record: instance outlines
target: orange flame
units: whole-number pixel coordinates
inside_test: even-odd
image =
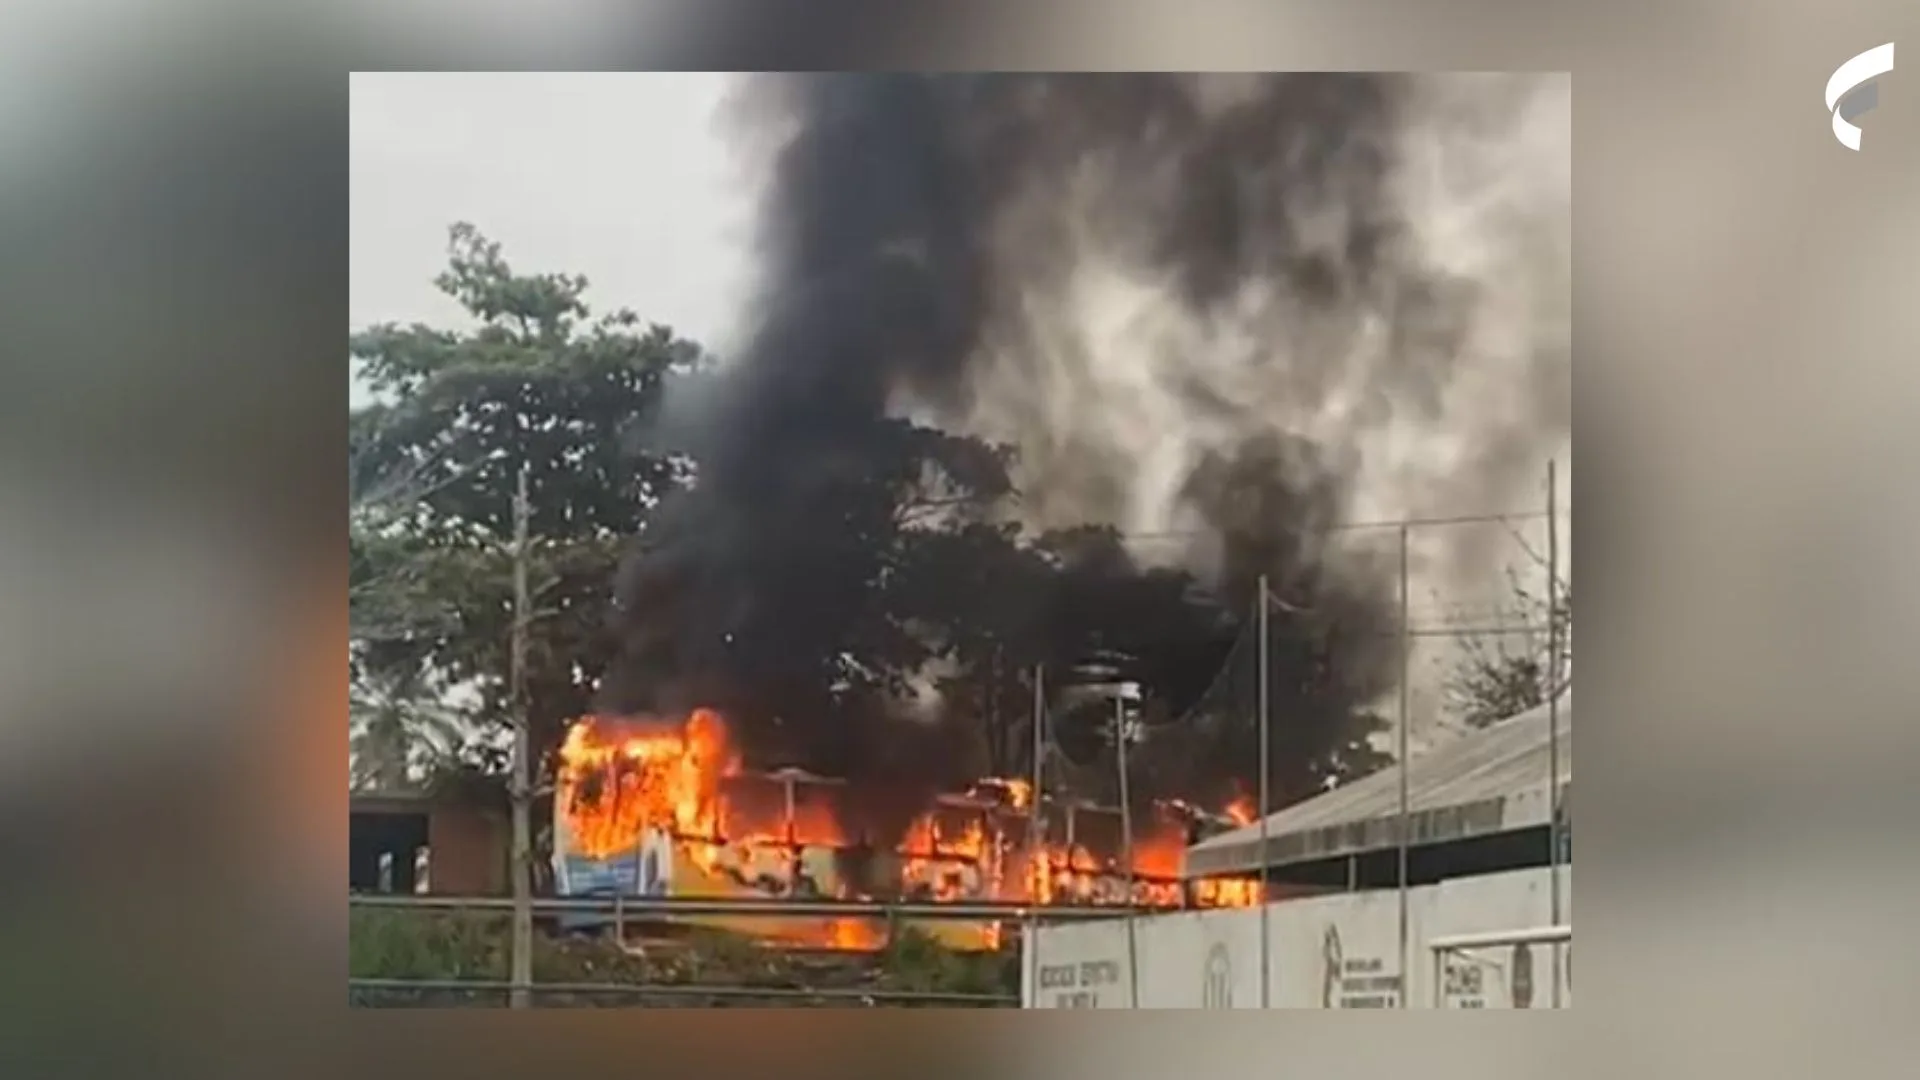
[[[636,851],[649,830],[668,834],[676,852],[711,877],[757,892],[792,890],[802,873],[804,852],[848,848],[853,838],[839,817],[830,782],[794,775],[745,775],[722,716],[711,709],[695,709],[683,722],[587,717],[574,724],[559,752],[555,806],[565,825],[571,853],[601,859]],[[1047,836],[1031,836],[1035,818],[1031,783],[1017,779],[983,778],[959,796],[944,797],[912,822],[896,849],[900,893],[933,902],[974,898],[1036,903],[1139,904],[1165,907],[1253,905],[1261,899],[1257,881],[1179,879],[1194,808],[1169,802],[1149,821],[1136,823],[1130,894],[1115,811],[1048,806],[1040,812]],[[876,919],[815,920],[810,931],[768,936],[836,948],[871,949],[885,944],[885,928]],[[991,924],[975,928],[976,939],[987,948],[998,947],[1002,928]],[[815,888],[847,898],[844,884],[809,879]],[[1236,822],[1252,808],[1241,798],[1225,811]]]
[[[722,718],[712,710],[698,709],[678,728],[661,729],[658,725],[587,718],[574,725],[560,751],[556,804],[567,817],[576,851],[599,859],[634,849],[647,826],[666,827],[678,838],[697,842],[701,849],[711,848],[719,836],[718,780],[738,767]]]

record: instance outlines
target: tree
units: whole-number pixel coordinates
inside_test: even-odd
[[[528,693],[536,747],[551,746],[562,723],[586,711],[612,648],[605,635],[610,584],[625,544],[645,531],[652,507],[686,477],[686,462],[650,450],[648,432],[668,379],[702,365],[698,347],[624,309],[595,319],[584,300],[586,279],[564,274],[516,275],[495,244],[468,224],[449,230],[449,265],[436,284],[463,305],[474,325],[461,331],[385,324],[352,335],[349,350],[379,402],[357,411],[351,419],[350,487],[357,496],[350,527],[355,672],[406,687],[411,674],[430,669],[440,683],[466,685],[478,695],[480,721],[497,726],[508,721],[506,674],[511,607],[510,542],[513,487],[523,464],[529,469],[535,617],[530,633]]]
[[[386,671],[357,673],[350,680],[349,714],[350,786],[355,791],[387,792],[421,786],[439,774],[473,764],[476,751],[467,721],[460,711],[429,690],[424,672]]]
[[[1442,684],[1449,713],[1472,728],[1482,728],[1546,703],[1552,695],[1564,690],[1570,681],[1572,658],[1571,627],[1571,586],[1563,582],[1550,607],[1548,598],[1522,583],[1517,576],[1510,573],[1511,602],[1502,606],[1500,617],[1523,629],[1513,633],[1468,636],[1461,640],[1462,654]],[[1558,684],[1554,684],[1553,652],[1559,651]]]

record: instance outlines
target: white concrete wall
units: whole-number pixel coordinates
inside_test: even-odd
[[[1274,1008],[1396,1008],[1401,987],[1399,894],[1389,890],[1282,901],[1269,905],[1269,1003]],[[1259,1008],[1261,1004],[1261,914],[1258,908],[1177,913],[1135,920],[1139,1008]],[[1408,1007],[1433,1007],[1434,963],[1426,942],[1439,936],[1533,928],[1551,924],[1550,871],[1544,868],[1455,880],[1408,891]],[[1044,928],[1037,936],[1040,989],[1036,999],[1031,958],[1025,968],[1023,997],[1029,1008],[1129,1008],[1128,941],[1124,920]],[[1511,1008],[1516,946],[1454,957],[1444,1008]],[[1571,1006],[1571,945],[1518,947],[1522,967],[1531,963],[1531,1008],[1551,1008],[1555,953],[1561,953],[1561,1005]],[[1571,866],[1561,866],[1561,922],[1572,923]]]

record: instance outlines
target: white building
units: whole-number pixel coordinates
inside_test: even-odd
[[[1413,759],[1406,768],[1406,886],[1401,887],[1401,771],[1394,767],[1278,812],[1258,823],[1210,838],[1188,849],[1186,876],[1266,873],[1272,893],[1288,896],[1258,908],[1197,911],[1044,928],[1037,935],[1022,978],[1027,1008],[1321,1008],[1542,1008],[1571,1005],[1571,942],[1511,940],[1520,931],[1551,938],[1571,922],[1571,697],[1564,694],[1551,710],[1546,706],[1460,738]],[[1466,934],[1507,939],[1436,954],[1431,945]],[[1555,787],[1562,811],[1557,830],[1548,809]],[[1560,858],[1550,858],[1557,832]]]

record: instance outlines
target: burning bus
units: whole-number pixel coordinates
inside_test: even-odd
[[[1119,811],[1050,799],[1039,809],[1046,835],[1030,836],[1036,810],[1029,785],[1019,780],[985,779],[966,790],[938,797],[911,821],[898,841],[883,845],[847,823],[845,782],[796,770],[746,771],[719,713],[701,708],[679,722],[589,717],[574,723],[560,751],[555,800],[554,867],[557,892],[569,896],[796,898],[1123,904],[1129,896]],[[1227,880],[1188,889],[1179,882],[1180,859],[1201,815],[1181,804],[1166,804],[1134,828],[1133,900],[1161,907],[1238,905],[1257,902],[1257,883]],[[882,946],[889,930],[880,920],[724,915],[677,916],[683,922],[721,927],[777,944],[856,949]],[[1003,930],[998,923],[930,920],[914,927],[958,950],[998,948]]]

